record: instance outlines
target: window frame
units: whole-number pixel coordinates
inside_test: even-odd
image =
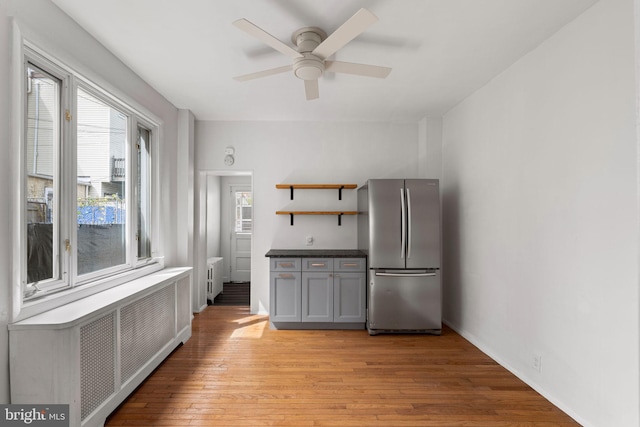
[[[16,128],[13,133],[15,149],[13,158],[18,160],[14,175],[20,182],[14,190],[16,232],[14,236],[15,247],[12,321],[17,321],[110,288],[115,287],[164,268],[164,261],[159,223],[159,149],[162,131],[162,121],[140,105],[101,79],[86,72],[82,74],[24,38],[15,26],[13,34],[18,36],[19,43],[14,43],[13,55],[14,61],[13,79],[17,80],[15,87],[13,106],[17,113],[12,122]],[[127,122],[126,161],[126,187],[127,197],[125,243],[126,252],[125,263],[118,266],[78,276],[77,270],[77,104],[76,99],[78,86],[125,114]],[[26,201],[28,168],[26,164],[27,138],[26,130],[27,122],[26,73],[29,63],[61,81],[59,156],[56,160],[57,173],[53,191],[57,213],[58,231],[53,239],[61,258],[58,262],[59,276],[34,296],[25,299],[24,290],[27,285],[27,259],[26,255],[27,205]],[[150,203],[150,253],[148,258],[138,258],[138,247],[135,237],[137,226],[136,150],[138,125],[149,131],[150,170],[148,188]],[[71,251],[66,250],[65,239],[70,239]],[[71,120],[66,120],[65,113],[67,109],[71,115]]]
[[[145,203],[148,207],[149,212],[147,212],[150,224],[147,229],[147,237],[149,241],[148,256],[144,257],[140,257],[139,243],[136,243],[136,253],[133,259],[134,265],[138,266],[147,264],[153,260],[153,242],[154,238],[153,227],[156,222],[153,218],[154,214],[153,204],[154,198],[152,188],[154,181],[154,172],[159,169],[154,164],[154,156],[157,145],[153,142],[158,132],[153,130],[153,125],[146,121],[139,118],[135,118],[133,123],[132,132],[136,137],[136,142],[132,146],[132,151],[137,153],[134,163],[132,158],[132,168],[133,172],[132,179],[133,194],[136,201],[136,212],[131,214],[135,217],[135,227],[132,227],[132,232],[136,241],[140,239],[139,231],[140,231],[139,217],[138,212],[140,209],[141,200],[143,196],[147,199]],[[138,172],[138,163],[142,153],[147,157],[147,167],[148,169],[146,178],[150,184],[145,195],[139,194],[139,187],[137,184],[140,179]],[[137,146],[140,142],[141,137],[140,132],[141,128],[147,130],[147,153],[143,153],[141,149]]]
[[[57,292],[70,287],[68,281],[63,278],[68,275],[68,261],[69,254],[64,249],[62,236],[68,235],[68,227],[66,222],[62,220],[61,207],[64,203],[61,189],[65,178],[62,162],[66,155],[65,151],[69,146],[68,138],[69,124],[64,118],[65,111],[64,106],[68,104],[70,99],[69,89],[70,85],[70,76],[64,69],[48,60],[35,51],[26,49],[23,58],[21,74],[23,80],[21,85],[23,94],[27,93],[28,86],[26,75],[29,64],[59,80],[60,84],[59,115],[59,124],[58,146],[54,151],[54,200],[55,212],[54,216],[56,224],[53,235],[54,256],[58,255],[58,259],[51,262],[54,267],[54,277],[43,282],[41,287],[45,293]],[[26,164],[28,112],[28,104],[25,96],[22,106],[21,130],[23,143],[20,148],[21,157],[20,168],[20,185],[22,196],[20,200],[21,211],[20,226],[21,241],[26,242],[27,238],[26,215],[26,206],[25,201],[27,197],[26,179],[29,174]],[[27,256],[21,256],[21,288],[23,295],[27,284]],[[25,248],[21,254],[26,250],[26,243],[24,244]]]

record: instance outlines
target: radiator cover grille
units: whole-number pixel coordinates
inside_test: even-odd
[[[164,346],[172,340],[175,335],[175,286],[168,286],[148,296],[123,307],[120,314],[121,342],[121,380],[123,384],[131,377]]]
[[[83,420],[112,395],[115,391],[115,313],[112,312],[81,327],[80,332],[81,398],[81,419]]]
[[[179,332],[190,325],[191,320],[190,299],[191,282],[189,277],[185,277],[177,282],[178,301],[177,314],[177,332]]]

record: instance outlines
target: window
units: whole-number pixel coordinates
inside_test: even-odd
[[[235,232],[240,233],[242,232],[251,233],[252,229],[252,197],[251,192],[241,191],[235,191]]]
[[[137,231],[136,235],[139,261],[151,258],[151,231],[150,227],[151,221],[151,196],[150,192],[151,174],[150,130],[138,125],[137,158],[137,183],[136,187],[137,211]]]
[[[121,111],[109,105],[80,86],[77,90],[76,150],[77,166],[77,178],[86,180],[90,183],[87,193],[77,197],[77,275],[83,275],[125,264],[126,260],[126,175],[125,171],[126,157],[127,116]]]
[[[26,174],[25,178],[26,192],[27,280],[28,284],[51,283],[60,278],[60,266],[56,261],[59,257],[59,248],[58,203],[54,198],[59,182],[59,173],[57,165],[59,156],[61,129],[61,99],[62,83],[61,79],[29,62],[26,68],[26,130],[25,134],[26,148]],[[37,288],[32,286],[26,291],[28,296],[36,292]]]
[[[158,126],[131,106],[65,67],[41,56],[36,50],[26,47],[24,72],[25,86],[23,168],[24,172],[24,238],[23,299],[28,300],[122,274],[153,261],[153,148]]]

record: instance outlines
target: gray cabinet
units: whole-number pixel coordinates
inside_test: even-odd
[[[366,322],[366,307],[365,305],[366,297],[365,293],[366,289],[366,272],[349,272],[347,273],[335,273],[333,279],[333,295],[334,299],[333,304],[333,322]]]
[[[277,258],[272,258],[270,262],[271,266],[270,283],[270,317],[272,322],[301,322],[301,270],[300,272],[301,260],[298,258],[293,259]]]
[[[333,322],[334,314],[333,306],[334,304],[333,274],[324,272],[302,272],[302,322]]]
[[[301,258],[302,270],[302,290],[301,294],[302,308],[302,322],[333,322],[333,259],[329,258]]]
[[[303,327],[303,325],[295,326],[296,322],[319,328],[364,324],[366,317],[366,258],[271,258],[270,295],[270,320],[276,327]]]

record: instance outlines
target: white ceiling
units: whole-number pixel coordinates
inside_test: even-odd
[[[597,1],[596,0],[182,0],[51,0],[178,108],[190,109],[198,120],[375,121],[416,122],[426,116],[440,116],[483,85]],[[330,34],[363,6],[379,17],[379,21],[337,53],[332,59],[392,67],[392,73],[384,80],[328,72],[320,81],[320,99],[305,101],[303,82],[288,72],[242,83],[232,80],[234,76],[290,64],[291,60],[231,25],[234,20],[244,17],[290,46],[292,33],[301,27],[318,26]]]

